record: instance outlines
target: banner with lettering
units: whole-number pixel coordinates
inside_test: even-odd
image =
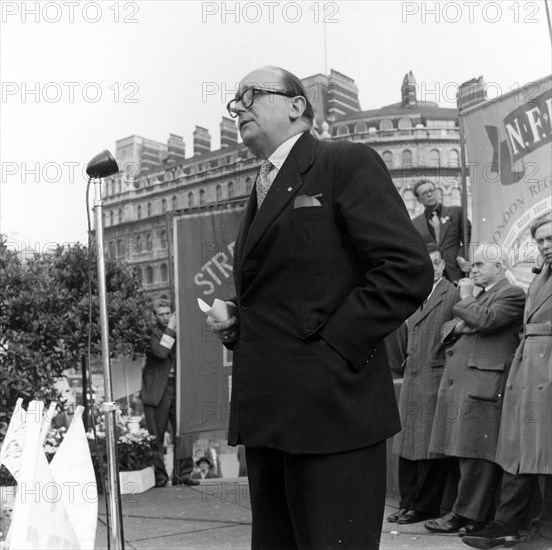
[[[222,346],[219,339],[210,331],[206,321],[206,315],[199,309],[197,299],[201,298],[211,306],[215,298],[225,300],[235,295],[232,268],[234,242],[238,232],[244,207],[223,210],[195,213],[174,218],[175,266],[175,289],[178,317],[177,361],[178,366],[177,426],[179,435],[207,431],[224,430],[228,428],[231,381],[232,354]]]
[[[530,236],[530,226],[533,221],[551,209],[552,203],[552,130],[551,126],[552,106],[552,77],[548,76],[537,81],[529,83],[492,101],[485,101],[465,110],[462,116],[463,120],[472,197],[473,219],[472,248],[483,241],[494,241],[499,243],[508,251],[512,275],[518,285],[527,287],[532,277],[531,269],[535,266],[538,256],[537,248]]]

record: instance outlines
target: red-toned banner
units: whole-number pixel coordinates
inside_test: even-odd
[[[531,222],[552,208],[552,128],[551,124],[552,108],[552,77],[548,76],[494,100],[481,103],[466,110],[463,115],[463,120],[472,197],[473,219],[472,247],[484,241],[494,241],[499,243],[508,251],[512,276],[519,285],[526,287],[532,278],[531,269],[535,264],[539,253],[529,233]]]
[[[215,298],[225,300],[235,295],[232,269],[234,241],[239,229],[243,208],[236,208],[185,215],[174,219],[175,251],[175,282],[178,317],[177,359],[178,367],[177,426],[179,435],[209,431],[226,430],[228,426],[232,360],[231,353],[222,346],[219,339],[210,331],[206,323],[206,316],[198,307],[197,299],[201,298],[211,306]]]

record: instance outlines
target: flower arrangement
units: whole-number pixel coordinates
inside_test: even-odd
[[[441,224],[445,224],[450,220],[450,216],[446,215],[448,216],[441,217],[440,220]]]
[[[135,429],[130,421],[129,417],[120,416],[115,426],[115,435],[117,444],[117,448],[119,471],[124,472],[141,470],[152,465],[156,451],[156,444],[155,437],[149,434],[147,430],[140,427]],[[96,428],[96,440],[91,429],[87,434],[90,450],[95,470],[97,473],[99,469],[98,458],[98,453],[104,458],[103,463],[105,466],[106,448],[106,440],[104,420],[103,414],[100,418]]]

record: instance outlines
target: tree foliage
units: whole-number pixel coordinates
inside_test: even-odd
[[[59,395],[53,384],[66,368],[80,367],[81,359],[88,355],[89,303],[89,270],[91,275],[92,307],[91,338],[91,355],[101,355],[98,289],[95,247],[90,250],[85,246],[78,244],[70,248],[60,246],[53,252],[22,260],[21,253],[10,248],[0,235],[0,420],[8,421],[18,397],[22,397],[25,403],[32,399],[58,400]],[[106,259],[106,282],[111,354],[137,356],[144,352],[151,320],[149,301],[141,287],[134,268],[119,261]]]

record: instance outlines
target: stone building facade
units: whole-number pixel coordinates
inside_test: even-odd
[[[211,151],[211,136],[208,129],[196,126],[193,136],[193,154],[187,158],[182,137],[171,134],[166,144],[133,135],[117,142],[115,155],[121,168],[119,175],[104,180],[104,245],[112,257],[124,258],[138,267],[145,289],[155,297],[170,294],[170,280],[172,241],[172,218],[174,214],[225,208],[230,205],[245,204],[253,186],[259,163],[239,140],[234,119],[223,117],[220,124],[221,148]],[[401,101],[378,109],[361,111],[358,96],[358,89],[351,78],[332,70],[330,75],[314,75],[303,80],[315,109],[316,117],[312,132],[320,138],[334,141],[349,140],[367,143],[381,154],[412,218],[422,211],[412,192],[413,185],[422,178],[435,182],[446,205],[459,205],[461,201],[460,146],[457,110],[439,107],[436,103],[419,101],[416,93],[417,85],[412,72],[405,75],[401,88]]]

